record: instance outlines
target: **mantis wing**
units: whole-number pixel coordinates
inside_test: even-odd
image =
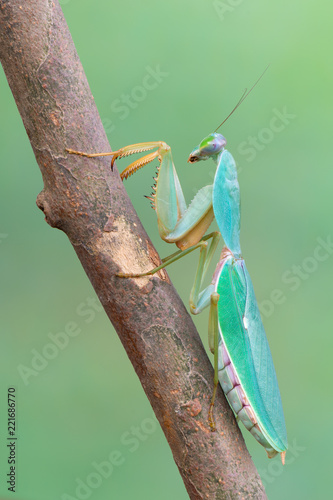
[[[220,339],[224,346],[231,361],[233,371],[238,379],[247,400],[245,406],[249,405],[254,413],[258,425],[256,430],[251,431],[259,442],[267,448],[271,447],[281,453],[287,449],[287,440],[285,424],[280,394],[274,367],[268,343],[260,315],[251,280],[243,259],[235,259],[231,257],[226,260],[217,281],[216,290],[219,294],[218,311]],[[219,370],[224,369],[222,361]]]

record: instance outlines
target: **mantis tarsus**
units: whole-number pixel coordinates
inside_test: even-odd
[[[209,415],[210,426],[214,429],[213,408],[218,381],[238,418],[265,449],[270,459],[280,452],[283,464],[287,447],[287,437],[281,400],[272,358],[251,281],[240,249],[240,198],[235,161],[226,148],[226,138],[215,131],[203,140],[190,154],[188,162],[193,163],[212,158],[217,167],[213,184],[204,187],[197,192],[191,204],[187,207],[173,161],[170,147],[162,141],[134,144],[110,153],[88,154],[70,150],[68,152],[90,157],[112,155],[112,169],[115,159],[158,148],[130,165],[120,174],[123,180],[157,157],[160,162],[152,196],[149,198],[157,215],[159,234],[164,241],[176,244],[180,250],[164,260],[162,265],[142,274],[117,274],[121,277],[137,277],[151,275],[196,249],[200,249],[199,263],[190,296],[190,309],[192,314],[197,314],[210,305],[208,334],[210,351],[214,354],[214,388]],[[201,292],[202,283],[219,241],[221,232],[225,244],[210,285]],[[215,216],[220,231],[204,235]],[[244,94],[228,118],[252,89]]]

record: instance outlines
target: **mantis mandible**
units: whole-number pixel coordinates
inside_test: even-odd
[[[187,162],[194,163],[212,158],[216,165],[216,172],[213,184],[200,189],[189,206],[187,206],[172,158],[171,149],[166,143],[161,141],[133,144],[109,153],[88,154],[67,149],[71,153],[89,157],[112,155],[111,169],[116,159],[157,148],[157,150],[130,164],[121,174],[121,179],[125,179],[157,157],[160,163],[150,199],[157,216],[159,234],[164,241],[176,244],[179,250],[163,260],[161,265],[145,273],[139,274],[118,274],[119,277],[136,278],[153,274],[196,249],[200,249],[199,262],[190,296],[190,309],[192,314],[198,314],[209,305],[209,319],[208,334],[210,351],[214,354],[214,387],[209,414],[210,426],[214,430],[213,408],[218,382],[220,384],[236,416],[265,449],[269,459],[280,453],[283,465],[287,448],[287,436],[280,394],[272,358],[251,280],[241,253],[240,242],[240,195],[235,160],[225,148],[227,139],[217,131],[247,96],[258,82],[258,80],[249,91],[245,90],[240,100],[232,111],[216,130],[202,141],[190,154]],[[201,291],[202,283],[219,241],[220,232],[225,244],[210,285]],[[215,217],[220,231],[204,235]]]

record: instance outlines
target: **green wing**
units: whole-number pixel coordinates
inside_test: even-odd
[[[287,440],[285,424],[280,394],[272,358],[254,292],[251,280],[243,259],[231,259],[227,260],[222,269],[217,285],[217,291],[220,295],[218,306],[220,332],[241,384],[267,440],[277,451],[281,452],[287,450]]]

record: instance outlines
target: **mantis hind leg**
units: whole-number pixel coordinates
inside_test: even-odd
[[[210,304],[209,314],[208,337],[210,351],[214,354],[214,387],[208,414],[208,419],[211,430],[215,432],[216,428],[213,412],[217,389],[219,383],[218,374],[218,355],[219,339],[218,306],[219,294],[215,291],[213,283],[210,285],[200,293],[199,292],[207,267],[211,258],[210,254],[210,248],[207,253],[207,246],[202,246],[200,250],[200,254],[198,267],[194,283],[191,291],[190,300],[190,309],[193,314],[197,314]],[[213,241],[210,245],[213,246]]]
[[[214,387],[208,414],[209,425],[210,425],[212,431],[216,431],[215,419],[213,413],[217,389],[219,383],[218,374],[218,345],[219,341],[218,320],[218,310],[217,306],[219,298],[219,294],[214,291],[211,295],[211,302],[209,316],[209,324],[208,328],[209,342],[209,347],[211,351],[214,355]]]
[[[199,261],[195,277],[190,296],[190,309],[192,314],[197,314],[210,304],[209,321],[208,333],[209,339],[209,347],[214,356],[214,388],[208,414],[208,420],[212,431],[216,431],[215,421],[213,412],[217,389],[219,381],[218,376],[218,346],[219,340],[218,317],[218,311],[217,306],[219,298],[219,294],[214,291],[213,285],[209,285],[201,294],[199,292],[204,278],[220,238],[220,233],[214,232],[205,236],[195,245],[183,251],[180,250],[169,256],[163,259],[161,265],[147,272],[140,274],[126,274],[118,273],[117,276],[122,277],[139,277],[152,275],[198,248],[200,248],[200,252]],[[207,250],[207,240],[212,240]]]
[[[154,275],[155,273],[182,258],[198,248],[206,247],[207,245],[206,240],[212,239],[211,243],[208,250],[204,265],[203,270],[204,275],[212,258],[217,246],[218,242],[220,238],[220,233],[214,232],[208,235],[204,236],[197,244],[192,246],[185,250],[180,250],[162,259],[162,264],[146,272],[142,273],[133,274],[121,273],[117,273],[116,276],[123,278],[136,278]]]

